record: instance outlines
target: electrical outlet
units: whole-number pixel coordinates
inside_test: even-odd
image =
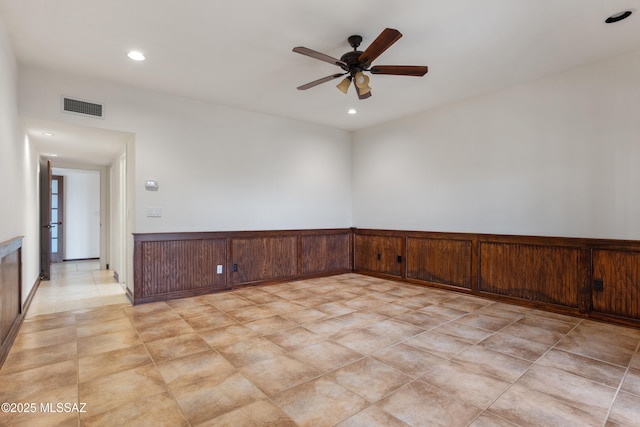
[[[596,291],[603,291],[604,284],[602,279],[594,279],[593,286],[593,290]]]
[[[237,272],[238,270],[238,265],[234,263],[233,265],[232,263],[232,272]]]
[[[223,266],[221,265],[217,265],[217,274],[222,274],[223,270]]]

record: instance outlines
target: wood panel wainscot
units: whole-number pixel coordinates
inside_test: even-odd
[[[22,283],[21,271],[22,257],[22,236],[8,241],[0,243],[0,366],[1,366],[9,352],[11,346],[16,335],[22,320],[22,297],[21,293]]]
[[[242,231],[189,233],[147,233],[134,235],[134,304],[198,295],[212,292],[228,290],[238,286],[261,284],[343,273],[352,271],[352,234],[350,229],[321,229],[315,230]]]
[[[354,228],[354,272],[449,289],[493,299],[583,317],[615,322],[640,327],[640,241],[555,237],[504,235],[363,229]],[[401,255],[403,263],[385,264],[382,260],[396,257],[399,262]]]

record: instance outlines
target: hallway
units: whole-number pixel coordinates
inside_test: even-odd
[[[42,281],[26,315],[26,319],[39,315],[99,307],[116,304],[128,304],[129,302],[122,287],[115,281],[112,270],[100,270],[99,260],[91,260],[87,261],[67,262],[51,264],[51,281]]]

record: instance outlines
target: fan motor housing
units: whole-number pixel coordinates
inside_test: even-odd
[[[353,51],[345,53],[345,54],[339,59],[348,65],[340,67],[347,71],[351,72],[354,71],[362,71],[367,69],[366,64],[360,63],[359,58],[363,52],[359,51]]]

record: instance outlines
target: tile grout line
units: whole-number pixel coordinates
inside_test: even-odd
[[[639,352],[640,346],[640,341],[636,347],[635,351],[630,360],[625,370],[625,372],[621,379],[619,384],[615,392],[603,422],[602,426],[605,427],[617,398],[621,391],[621,389],[625,381],[629,371],[631,368],[631,364],[633,360],[633,355]]]

